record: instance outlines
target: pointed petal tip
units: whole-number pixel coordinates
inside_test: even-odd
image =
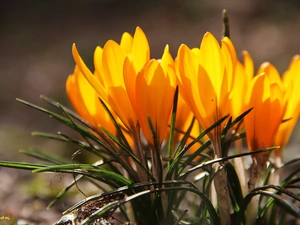
[[[293,56],[292,60],[298,60],[300,57],[300,55],[298,54],[297,54]]]
[[[165,47],[164,51],[170,52],[169,51],[169,47],[168,43]]]
[[[72,51],[77,51],[77,48],[75,43],[73,43],[72,46]]]
[[[212,35],[212,33],[208,31],[204,34],[204,36],[208,36]]]
[[[139,26],[137,26],[135,32],[135,33],[139,32],[144,34],[144,33],[143,29]]]
[[[261,64],[262,69],[263,68],[266,68],[271,66],[273,65],[269,62],[265,62]]]
[[[72,51],[73,57],[80,55],[79,54],[75,43],[73,43],[72,46]]]

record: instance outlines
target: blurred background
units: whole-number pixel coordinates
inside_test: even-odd
[[[29,0],[3,0],[0,7],[0,160],[27,161],[33,160],[19,153],[19,149],[26,149],[30,146],[48,152],[60,152],[70,158],[77,149],[71,146],[31,136],[31,131],[58,132],[69,132],[66,128],[47,116],[16,101],[17,97],[44,107],[52,108],[38,97],[42,94],[48,96],[65,105],[70,106],[65,91],[65,82],[69,74],[73,73],[74,63],[71,52],[72,43],[76,43],[80,53],[91,69],[93,52],[97,45],[103,46],[108,39],[119,41],[123,32],[127,31],[133,34],[136,26],[140,26],[147,35],[151,48],[151,56],[160,58],[165,45],[169,43],[171,52],[174,57],[180,44],[185,43],[190,47],[198,47],[205,31],[211,31],[216,37],[221,38],[222,34],[222,9],[227,9],[229,15],[231,32],[231,38],[235,45],[240,59],[243,50],[248,50],[255,61],[256,69],[263,62],[268,61],[274,64],[281,74],[286,70],[292,57],[296,54],[300,54],[300,0],[231,0],[221,1],[199,0],[53,0],[37,1]],[[68,206],[61,204],[52,210],[45,211],[46,206],[69,178],[40,175],[31,176],[31,172],[0,168],[0,216],[29,219],[40,224],[50,224],[57,220],[61,212]],[[300,132],[297,128],[288,147],[284,153],[287,160],[299,154]],[[33,185],[29,184],[28,179],[32,179]]]

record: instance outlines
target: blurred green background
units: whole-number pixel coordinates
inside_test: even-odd
[[[230,0],[222,1],[200,0],[70,0],[35,1],[29,0],[2,0],[0,6],[0,160],[10,160],[33,161],[19,153],[18,149],[26,149],[31,146],[50,152],[63,152],[69,159],[76,148],[71,146],[65,146],[57,142],[31,137],[31,132],[37,130],[55,133],[59,131],[70,133],[71,131],[45,115],[21,104],[16,101],[17,97],[42,106],[49,107],[38,97],[42,94],[52,98],[70,107],[65,91],[65,82],[69,74],[73,73],[74,63],[71,52],[72,43],[76,43],[81,55],[92,69],[93,51],[97,45],[103,46],[108,39],[119,41],[123,32],[127,31],[133,34],[136,26],[140,26],[146,34],[150,43],[152,57],[160,57],[166,44],[170,45],[171,53],[175,57],[177,49],[182,42],[191,47],[199,46],[200,41],[205,31],[211,31],[216,37],[221,38],[222,34],[222,9],[227,9],[229,14],[231,29],[231,37],[241,60],[242,50],[248,50],[255,61],[256,69],[262,62],[269,61],[277,67],[280,73],[285,72],[293,55],[300,54],[300,0]],[[17,217],[28,218],[34,212],[25,210],[24,198],[31,201],[32,197],[25,198],[31,193],[21,187],[30,185],[24,180],[31,178],[30,172],[19,171],[0,168],[0,216],[8,214]],[[294,157],[299,151],[299,129],[297,129],[285,153],[287,159]],[[40,211],[46,207],[42,204],[37,207],[37,214],[43,217],[35,220],[48,224],[58,219],[58,213]],[[40,189],[50,191],[53,196],[57,193],[50,188],[51,176],[49,176],[35,186],[43,185]],[[60,181],[56,181],[57,186],[61,185]],[[16,187],[13,192],[11,187]],[[51,200],[51,196],[46,202]]]

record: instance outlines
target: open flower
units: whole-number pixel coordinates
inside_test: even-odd
[[[168,46],[166,47],[161,60],[150,59],[150,51],[148,42],[146,36],[138,26],[133,37],[126,33],[123,34],[120,44],[111,40],[107,41],[103,48],[97,47],[95,51],[94,61],[95,67],[95,75],[92,74],[81,58],[77,50],[75,45],[73,45],[73,56],[80,71],[94,89],[100,99],[101,99],[115,112],[118,117],[127,128],[133,140],[134,144],[132,150],[143,166],[147,168],[146,149],[142,147],[140,127],[151,148],[153,171],[157,168],[159,158],[153,153],[156,153],[167,133],[169,118],[173,103],[173,98],[176,85],[176,78],[173,66],[174,62],[169,52]],[[136,165],[140,181],[145,181],[147,178],[141,167]],[[158,178],[158,172],[154,175]]]
[[[250,55],[247,51],[243,52],[244,59],[244,63],[242,64],[241,62],[237,61],[235,71],[235,76],[233,80],[232,89],[230,96],[230,115],[234,118],[235,118],[241,115],[245,109],[244,105],[245,103],[245,98],[248,87],[254,75],[254,67],[252,59]]]
[[[160,145],[166,136],[171,111],[173,104],[173,100],[176,84],[176,78],[173,66],[173,60],[169,52],[168,46],[166,46],[161,60],[157,60],[153,59],[149,61],[147,65],[139,70],[135,68],[134,61],[127,58],[124,65],[124,74],[125,82],[131,102],[134,107],[145,138],[152,145],[156,144]],[[153,140],[152,128],[150,128],[150,121],[157,140]]]
[[[179,73],[178,77],[180,93],[186,102],[204,130],[210,127],[223,117],[229,114],[230,96],[234,77],[236,60],[237,62],[234,46],[228,38],[222,39],[222,48],[211,33],[206,33],[202,40],[200,48],[190,49],[185,45],[181,45],[178,51],[177,64]],[[220,217],[222,224],[231,224],[230,217],[227,217],[231,207],[230,203],[226,172],[223,167],[222,163],[215,163],[213,166],[214,171],[219,171],[214,180],[218,201]],[[221,146],[221,134],[222,128],[226,122],[216,127],[208,134],[213,146],[215,158],[223,157]]]
[[[150,56],[150,51],[147,39],[142,30],[138,27],[133,38],[128,33],[124,33],[121,40],[120,45],[111,40],[107,41],[103,48],[97,47],[95,51],[94,61],[95,63],[95,69],[97,76],[94,76],[87,67],[81,58],[77,50],[75,45],[73,45],[73,55],[77,65],[80,70],[92,86],[103,101],[110,106],[129,130],[134,130],[137,125],[137,117],[128,95],[126,87],[124,82],[123,71],[124,62],[126,57],[130,57],[133,62],[136,69],[141,70],[149,60]],[[102,84],[99,77],[104,80]]]
[[[298,120],[300,111],[300,97],[299,93],[300,85],[300,56],[296,55],[292,60],[288,69],[283,75],[282,79],[283,83],[284,93],[284,98],[287,103],[287,106],[284,114],[283,119],[286,120],[281,123],[275,137],[274,145],[280,146],[280,148],[274,151],[276,159],[281,161],[281,154],[283,149],[286,145],[291,135],[292,131],[296,124]]]
[[[255,76],[251,83],[247,92],[246,101],[246,106],[249,110],[249,108],[253,107],[253,109],[244,119],[244,124],[246,131],[247,140],[248,146],[250,151],[254,151],[259,149],[266,148],[273,146],[274,138],[278,128],[282,120],[284,113],[286,104],[284,103],[283,92],[281,88],[282,84],[279,76],[277,72],[271,68],[270,64],[266,67],[259,70],[264,71],[262,74]]]
[[[177,65],[178,65],[179,76],[178,76],[180,92],[204,130],[210,127],[220,119],[229,114],[229,97],[233,83],[236,60],[235,50],[231,42],[227,37],[222,40],[222,49],[218,42],[211,33],[206,33],[202,40],[200,48],[190,49],[185,45],[181,45],[178,51]],[[209,136],[215,148],[215,153],[218,157],[222,156],[219,145],[222,126],[219,126],[210,132]]]
[[[247,91],[245,104],[247,109],[254,107],[249,114],[244,117],[244,125],[246,132],[246,137],[249,151],[254,151],[265,148],[272,147],[274,142],[274,138],[283,117],[286,105],[284,101],[284,98],[281,80],[279,75],[275,67],[268,63],[264,63],[259,69],[260,74],[255,76],[251,82]],[[263,186],[264,182],[266,167],[266,163],[268,156],[268,152],[255,154],[252,155],[253,162],[250,171],[250,177],[248,185],[250,191],[257,187]],[[259,196],[254,196],[249,204],[247,212],[247,224],[254,224],[254,221],[257,214],[259,201]]]
[[[124,33],[119,44],[112,40],[107,41],[103,48],[99,47],[96,48],[94,57],[95,71],[95,75],[92,74],[83,61],[78,52],[74,43],[72,50],[75,61],[79,69],[96,92],[99,98],[113,110],[128,130],[134,143],[132,148],[133,152],[144,166],[146,166],[146,162],[145,153],[141,146],[140,131],[140,127],[135,109],[129,96],[130,95],[125,84],[124,75],[124,63],[126,58],[130,58],[136,71],[142,70],[150,60],[150,51],[148,42],[146,37],[142,30],[138,26],[133,37],[129,33]],[[140,181],[145,181],[147,178],[141,167],[136,166]],[[136,75],[134,74],[129,75],[133,85],[135,85]]]

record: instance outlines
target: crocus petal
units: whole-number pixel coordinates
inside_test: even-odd
[[[250,82],[252,79],[254,75],[254,64],[252,58],[248,52],[247,51],[243,51],[244,60],[245,76],[246,74],[247,83],[251,83]]]
[[[112,86],[118,86],[125,87],[124,83],[123,74],[123,66],[125,58],[125,54],[121,47],[115,42],[111,40],[109,40],[105,45],[103,49],[102,64],[103,62],[103,80],[105,84],[106,88],[108,88]]]
[[[135,71],[140,71],[150,59],[150,51],[148,41],[145,34],[144,33],[140,27],[137,27],[133,38],[132,54],[131,52],[134,67],[135,69]]]
[[[248,85],[244,67],[240,62],[237,62],[236,67],[235,76],[236,76],[233,82],[231,94],[231,110],[230,112],[233,118],[235,118],[242,114],[244,109],[244,99],[246,94],[247,88]]]
[[[98,96],[96,92],[83,75],[80,71],[77,66],[76,66],[73,74],[68,77],[66,84],[66,90],[69,98],[74,108],[82,118],[88,122],[96,128],[99,126],[103,126],[107,130],[113,134],[115,134],[116,130],[110,118],[109,118],[108,114],[100,103]]]
[[[164,71],[164,73],[167,73],[168,69],[168,68],[171,64],[172,67],[174,65],[174,61],[170,53],[169,52],[169,47],[170,46],[166,45],[161,59],[160,62],[161,66]]]
[[[137,111],[136,96],[136,77],[137,75],[134,68],[133,64],[129,58],[127,56],[124,63],[123,73],[124,75],[124,80],[126,88],[128,95],[133,107],[134,107],[135,111]]]
[[[253,109],[244,119],[244,124],[246,131],[247,142],[250,150],[251,151],[257,150],[261,148],[270,147],[269,139],[267,141],[266,135],[270,126],[269,122],[270,110],[270,87],[269,82],[265,74],[262,74],[255,77],[251,83],[247,95],[246,100],[246,104],[247,108],[253,107]]]
[[[280,89],[283,90],[282,80],[281,79],[280,75],[278,71],[273,65],[268,62],[264,62],[259,68],[257,73],[260,74],[264,72],[268,77],[270,84],[271,85],[275,83],[279,85]]]
[[[247,140],[250,151],[254,151],[263,148],[271,147],[274,141],[274,137],[282,120],[284,111],[283,98],[283,94],[278,84],[276,83],[270,84],[268,77],[264,72],[263,74],[256,76],[251,83],[247,95],[246,100],[248,108],[253,107],[253,109],[244,119],[244,123],[246,131]]]
[[[238,61],[237,58],[236,52],[233,44],[229,38],[226,37],[222,39],[222,50],[224,57],[224,58],[226,65],[226,72],[228,83],[228,87],[226,91],[226,92],[230,92],[231,89],[232,91],[232,87],[234,80],[235,76],[234,75],[237,62]],[[223,91],[222,93],[224,93]]]
[[[185,101],[198,119],[199,118],[201,117],[199,112],[197,109],[196,102],[200,104],[200,98],[198,90],[198,88],[194,88],[193,85],[197,82],[197,78],[196,74],[198,73],[198,64],[193,55],[194,53],[185,45],[181,45],[178,51],[179,81],[179,90]]]
[[[145,69],[145,73],[139,73],[137,77],[136,86],[136,97],[138,108],[139,121],[141,122],[142,129],[146,138],[148,142],[154,144],[154,142],[148,122],[148,118],[150,118],[156,133],[159,145],[165,137],[167,130],[167,126],[173,102],[173,98],[175,87],[170,86],[170,81],[168,76],[164,72],[160,64],[157,60],[151,60]]]
[[[80,56],[78,52],[75,44],[73,44],[72,49],[73,56],[76,63],[81,72],[89,82],[101,98],[103,101],[107,102],[107,94],[105,89],[91,72],[87,67]]]
[[[74,70],[73,74],[69,75],[69,76],[66,82],[66,90],[69,98],[74,108],[78,113],[80,116],[94,125],[93,122],[94,122],[92,117],[95,113],[94,101],[93,103],[90,98],[85,97],[92,93],[96,91],[90,86],[88,82],[82,74],[77,66],[76,66]],[[89,111],[87,107],[91,107]],[[89,100],[86,103],[85,100]],[[82,90],[86,89],[86,91]]]
[[[103,49],[101,47],[97,46],[94,52],[94,63],[95,71],[94,73],[97,79],[102,86],[105,87],[103,79],[102,61],[102,59]]]
[[[125,53],[126,54],[130,54],[132,50],[133,41],[133,37],[128,33],[126,32],[124,33],[123,34],[121,38],[120,45],[120,46],[123,50]]]
[[[209,76],[214,87],[214,90],[220,90],[221,88],[225,67],[225,62],[218,42],[215,38],[211,33],[207,32],[204,36],[201,43],[200,50],[200,59],[199,64],[203,66]]]
[[[199,111],[200,109],[201,117],[197,118],[204,127],[207,128],[213,124],[217,119],[217,97],[212,83],[208,75],[204,69],[201,65],[199,65],[198,72],[198,80],[197,84],[199,92],[200,99],[202,107],[198,107]]]
[[[298,94],[300,87],[300,78],[299,74],[300,68],[300,56],[296,54],[293,58],[287,71],[283,75],[283,84],[285,92],[284,100],[282,101],[286,103],[286,108],[283,119],[288,120],[282,123],[281,123],[275,137],[274,145],[280,146],[280,149],[276,149],[274,152],[276,157],[281,157],[281,153],[287,143],[298,120],[300,111],[300,95]]]

